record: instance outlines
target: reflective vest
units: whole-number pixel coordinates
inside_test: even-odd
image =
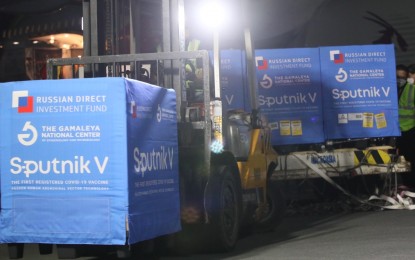
[[[189,43],[187,49],[187,51],[195,51],[199,50],[200,44],[201,44],[200,40],[196,39],[192,39]]]
[[[196,60],[194,59],[189,59],[188,62],[192,63],[190,64],[186,64],[185,67],[186,72],[192,73],[196,78],[197,76],[197,74],[200,73],[201,69],[197,68]],[[200,47],[201,41],[197,39],[194,39],[190,40],[187,47],[187,51],[198,51]],[[186,88],[189,88],[193,80],[186,80]]]
[[[399,122],[401,130],[402,131],[407,131],[415,127],[415,114],[414,97],[415,93],[414,92],[415,88],[414,85],[408,83],[405,86],[401,96],[399,100]]]
[[[201,41],[197,39],[192,39],[188,44],[187,51],[198,51],[201,43]],[[189,65],[186,65],[186,71],[194,73],[196,73],[197,72],[192,70],[194,69]],[[196,60],[194,59],[192,59],[188,61],[191,62],[194,68],[195,70],[196,68]]]

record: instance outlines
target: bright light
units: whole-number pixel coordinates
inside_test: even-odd
[[[35,40],[31,43],[36,44],[40,43],[38,42],[40,41]]]
[[[211,148],[210,146],[212,152],[216,154],[221,153],[224,151],[224,147],[222,142],[218,140],[214,140],[211,144]]]
[[[224,27],[230,19],[230,15],[231,13],[223,2],[223,1],[216,0],[214,1],[208,1],[203,5],[202,6],[200,10],[200,16],[199,16],[203,23],[207,26],[213,29],[218,29]]]
[[[14,45],[18,45],[20,43],[18,41],[14,41],[13,44]]]

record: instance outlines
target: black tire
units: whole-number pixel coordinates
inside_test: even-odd
[[[207,207],[210,223],[208,230],[210,245],[211,245],[210,250],[217,252],[228,252],[234,248],[238,239],[241,213],[241,189],[237,183],[235,173],[232,173],[231,168],[226,166],[221,166],[219,167],[213,167],[211,176],[207,185]]]
[[[267,209],[266,216],[255,223],[255,231],[260,232],[267,232],[272,231],[281,223],[285,213],[286,204],[285,200],[284,195],[280,186],[277,182],[273,182],[269,181],[267,189],[267,201],[268,205]]]

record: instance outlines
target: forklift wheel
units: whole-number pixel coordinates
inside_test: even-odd
[[[208,212],[210,220],[209,237],[211,244],[211,249],[217,252],[226,252],[232,250],[235,246],[238,239],[241,211],[241,193],[239,188],[235,179],[235,175],[231,172],[231,168],[226,166],[214,167],[213,165],[212,170],[212,174],[209,181],[207,189]]]

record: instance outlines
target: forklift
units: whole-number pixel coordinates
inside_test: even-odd
[[[48,79],[58,79],[62,68],[69,67],[72,72],[71,78],[81,77],[126,77],[149,82],[155,85],[176,90],[178,132],[179,140],[179,170],[182,231],[159,240],[167,241],[168,246],[177,251],[188,251],[192,249],[213,252],[229,251],[234,248],[241,232],[245,233],[249,230],[272,230],[280,223],[284,213],[285,201],[277,183],[271,180],[271,176],[277,164],[277,154],[271,145],[271,131],[264,118],[260,115],[256,89],[254,51],[248,21],[244,21],[243,36],[245,48],[251,107],[250,111],[239,110],[224,111],[222,107],[220,79],[220,60],[219,35],[218,31],[213,33],[213,62],[207,50],[185,51],[185,34],[186,4],[183,0],[137,1],[103,1],[92,0],[83,2],[84,18],[84,56],[79,58],[51,59],[47,62]],[[149,16],[156,18],[157,14],[148,15],[145,10],[158,10],[162,20],[162,52],[137,53],[138,43],[141,31],[136,29],[134,22]],[[193,71],[186,69],[186,65],[195,61],[201,68],[201,77],[196,78]],[[121,38],[130,40],[130,48],[128,53],[115,43]],[[127,21],[130,28],[127,35],[122,35],[117,26]],[[243,1],[236,7],[247,14],[249,9],[249,1]],[[101,51],[104,44],[105,51]]]

